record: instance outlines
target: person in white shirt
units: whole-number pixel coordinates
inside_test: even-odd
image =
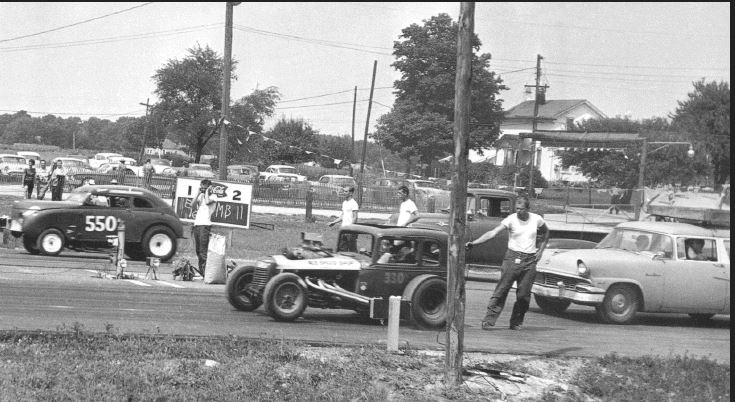
[[[212,222],[211,221],[211,215],[216,202],[211,196],[212,191],[211,186],[211,180],[205,179],[200,182],[200,191],[192,202],[191,207],[192,212],[195,213],[192,231],[192,236],[198,260],[199,273],[204,277],[206,265],[209,240],[210,240]]]
[[[355,223],[357,223],[357,218],[358,214],[359,206],[354,199],[354,187],[349,187],[341,191],[342,194],[345,198],[342,204],[342,211],[340,217],[330,222],[327,226],[331,227],[340,222],[341,222],[341,227]]]
[[[359,206],[354,199],[354,187],[350,186],[342,191],[342,194],[345,198],[342,204],[342,211],[340,217],[330,222],[327,226],[331,227],[340,222],[342,227],[352,224],[357,223]],[[357,252],[357,240],[356,235],[349,233],[341,233],[338,243],[338,250]]]
[[[46,165],[46,160],[40,160],[40,165],[37,171],[36,177],[37,183],[36,185],[37,197],[38,200],[44,200],[45,195],[49,188],[49,177],[51,173],[50,169]]]
[[[515,206],[517,212],[508,216],[496,227],[474,240],[467,243],[466,247],[471,248],[475,245],[483,243],[493,238],[504,230],[508,230],[508,248],[503,261],[501,277],[489,302],[486,315],[482,321],[482,329],[487,330],[494,326],[497,319],[502,311],[508,294],[512,286],[513,282],[517,282],[516,301],[513,308],[510,321],[510,330],[520,330],[526,313],[530,304],[531,292],[536,272],[536,263],[543,253],[549,238],[549,230],[543,218],[539,215],[529,212],[530,202],[526,196],[522,196],[517,199]],[[540,246],[536,247],[536,240],[539,232],[544,236]]]
[[[420,217],[417,208],[415,204],[409,197],[409,189],[405,186],[401,186],[398,190],[398,195],[402,202],[399,208],[399,215],[397,221],[396,226],[406,226],[411,223],[417,221]]]

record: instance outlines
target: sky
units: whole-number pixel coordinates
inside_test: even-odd
[[[546,99],[586,99],[608,116],[628,116],[634,120],[669,116],[693,89],[693,81],[730,81],[730,3],[581,3],[475,3],[475,32],[483,43],[480,52],[492,54],[490,69],[498,73],[510,89],[499,94],[506,110],[525,100],[524,85],[534,84],[536,56],[541,54],[541,83],[549,86]],[[145,101],[156,102],[153,74],[171,60],[182,60],[193,46],[207,46],[224,55],[225,3],[1,3],[0,8],[0,114],[26,110],[33,116],[92,117],[115,120],[122,116],[145,116]],[[274,117],[266,122],[266,129],[281,117],[303,119],[322,134],[352,135],[353,88],[358,87],[354,130],[357,140],[364,136],[373,65],[377,61],[374,100],[368,127],[371,133],[379,116],[388,112],[394,101],[392,85],[401,75],[391,66],[393,41],[400,40],[401,30],[444,12],[457,20],[461,3],[242,3],[234,8],[232,56],[238,63],[230,90],[233,101],[251,93],[254,89],[276,86],[282,95]]]

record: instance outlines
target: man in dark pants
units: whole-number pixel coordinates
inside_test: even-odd
[[[501,277],[489,302],[486,315],[482,322],[482,329],[487,330],[494,326],[499,315],[502,311],[508,294],[512,286],[513,282],[517,282],[516,301],[514,305],[510,321],[510,330],[520,330],[526,313],[530,304],[531,292],[536,272],[536,263],[541,256],[549,238],[549,230],[541,216],[529,212],[530,202],[526,196],[520,196],[515,203],[516,213],[509,215],[495,228],[487,232],[478,238],[466,244],[467,248],[471,248],[475,245],[483,243],[491,239],[504,230],[509,230],[508,243],[508,248],[503,261]],[[537,248],[536,242],[538,232],[544,235],[541,245]]]
[[[207,259],[208,247],[211,231],[212,222],[211,221],[211,213],[213,212],[215,201],[211,196],[211,180],[205,179],[200,182],[200,191],[192,202],[191,209],[195,215],[192,230],[192,237],[194,240],[195,249],[198,259],[198,263],[199,273],[204,277]]]

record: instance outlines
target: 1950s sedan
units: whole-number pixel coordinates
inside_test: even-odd
[[[698,320],[708,319],[717,314],[730,314],[730,230],[704,228],[692,224],[664,222],[626,222],[619,225],[593,249],[581,250],[561,250],[545,253],[537,265],[537,273],[532,292],[539,307],[547,313],[560,314],[572,303],[594,306],[601,320],[608,323],[623,324],[630,323],[638,312],[671,313],[685,313]]]
[[[177,251],[177,238],[183,238],[183,226],[171,206],[166,203],[150,191],[142,188],[116,185],[89,185],[77,188],[71,192],[66,200],[60,201],[25,200],[15,201],[11,213],[11,233],[16,237],[23,237],[23,244],[26,250],[33,254],[57,255],[66,247],[82,248],[87,247],[110,247],[109,236],[116,236],[122,220],[125,225],[125,252],[131,259],[145,259],[145,257],[156,257],[163,261],[170,259]]]

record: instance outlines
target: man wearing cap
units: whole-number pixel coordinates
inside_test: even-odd
[[[340,222],[342,227],[352,224],[357,223],[357,219],[359,206],[354,199],[354,187],[351,186],[342,190],[341,193],[345,197],[342,204],[342,209],[340,217],[329,223],[328,226],[331,227]],[[356,238],[351,235],[344,235],[340,237],[340,242],[344,241],[348,242],[343,248],[341,244],[337,245],[339,250],[356,251]]]

